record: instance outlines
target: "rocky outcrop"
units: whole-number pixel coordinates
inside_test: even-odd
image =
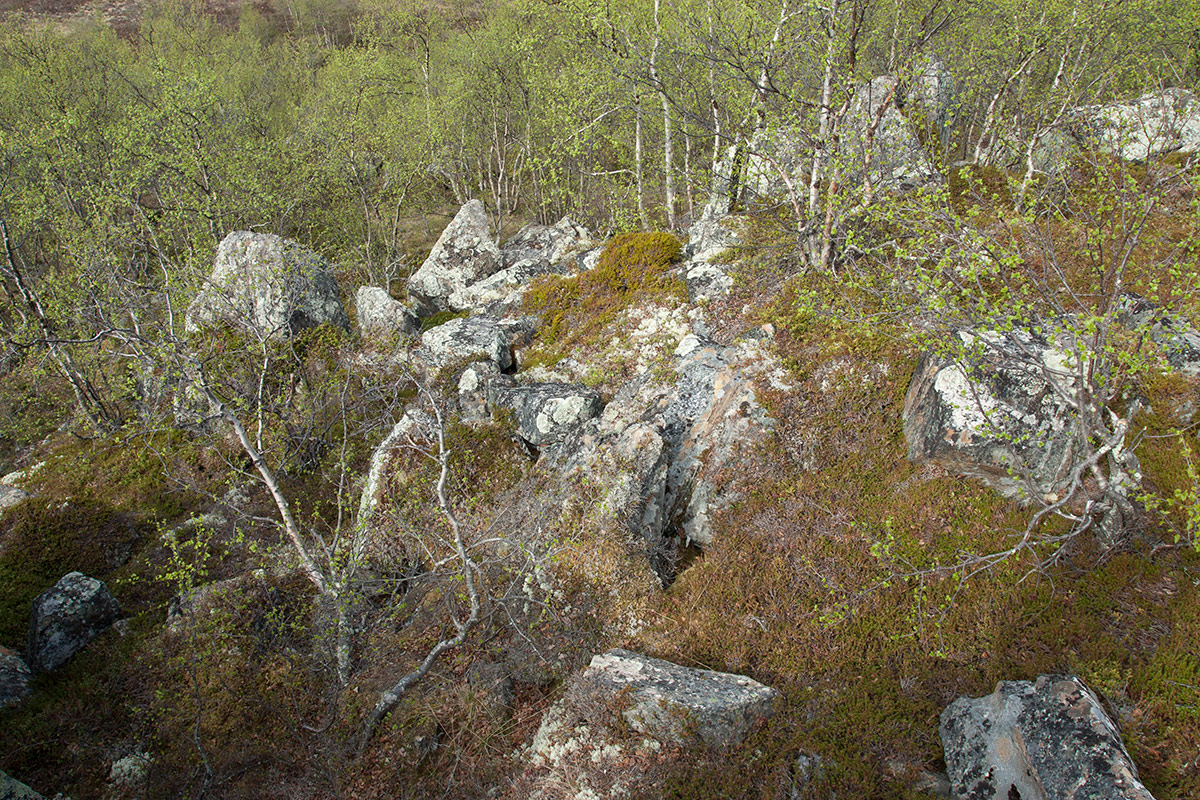
[[[33,671],[50,671],[61,665],[119,619],[121,612],[120,606],[103,582],[78,572],[71,572],[60,579],[57,584],[34,601],[31,616],[27,653],[28,664]]]
[[[491,238],[490,225],[484,206],[479,200],[471,200],[464,204],[436,242],[430,254],[419,269],[408,279],[407,290],[415,311],[422,318],[444,311],[462,311],[472,307],[463,292],[470,285],[497,272],[502,265],[499,249]]]
[[[525,226],[500,249],[499,254],[503,269],[454,292],[449,301],[451,308],[478,309],[498,304],[508,308],[516,307],[525,291],[535,278],[548,274],[569,274],[577,268],[576,256],[591,238],[588,231],[567,217],[550,226],[533,224]]]
[[[25,784],[0,771],[0,800],[44,800],[43,796]]]
[[[617,648],[593,658],[590,665],[573,681],[565,696],[546,711],[529,749],[529,769],[519,782],[526,797],[558,797],[568,787],[575,797],[620,798],[642,790],[653,797],[653,780],[646,777],[670,750],[704,748],[719,752],[740,745],[751,730],[770,717],[779,692],[744,676],[689,668]]]
[[[226,324],[261,338],[286,338],[303,329],[328,324],[349,330],[349,319],[343,307],[337,283],[326,260],[295,242],[275,235],[236,231],[227,235],[218,246],[213,271],[204,288],[190,304],[185,319],[185,329],[189,334]]]
[[[1061,492],[1074,464],[1070,433],[1071,413],[1061,394],[1075,391],[1067,354],[1029,333],[959,332],[963,352],[958,361],[930,353],[921,357],[905,400],[904,427],[911,462],[934,462],[954,473],[978,478],[1007,496],[1028,502]]]
[[[467,420],[482,420],[488,416],[488,392],[491,382],[503,374],[492,361],[470,363],[459,376],[458,387],[458,400],[460,415]]]
[[[585,243],[592,239],[587,229],[567,217],[552,225],[528,224],[503,245],[500,251],[505,270],[526,265],[542,271],[570,271],[574,264],[573,257]]]
[[[505,385],[494,381],[488,389],[488,403],[491,408],[508,409],[516,417],[517,433],[528,443],[539,448],[559,443],[572,431],[585,422],[599,415],[603,407],[599,393],[582,385],[552,382],[548,383]]]
[[[355,297],[357,322],[360,333],[364,339],[390,338],[415,335],[420,330],[420,319],[408,307],[396,300],[385,290],[380,287],[359,287]]]
[[[1078,125],[1084,140],[1129,161],[1142,161],[1173,152],[1192,154],[1200,150],[1200,99],[1192,92],[1185,89],[1173,88],[1145,95],[1132,101],[1082,109],[1078,114],[1086,120]]]
[[[1120,734],[1098,699],[1077,677],[1045,674],[1033,682],[999,682],[993,695],[977,698],[960,697],[942,712],[940,730],[953,797],[967,800],[1154,800],[1139,780],[1137,770],[1121,742]]]
[[[417,352],[419,357],[435,372],[455,362],[478,357],[492,362],[501,371],[508,371],[513,367],[514,323],[483,316],[454,319],[430,329],[421,335],[421,345]]]
[[[663,382],[650,371],[620,388],[599,418],[568,438],[555,458],[565,474],[579,470],[608,488],[603,506],[650,543],[652,564],[665,584],[674,578],[682,546],[706,546],[712,541],[712,514],[739,498],[735,476],[725,471],[769,435],[775,424],[755,399],[755,380],[779,380],[772,361],[761,348],[771,335],[767,330],[736,343],[727,347],[693,334],[686,335],[676,349],[671,382]]]
[[[13,651],[0,647],[0,708],[11,705],[15,705],[28,696],[30,692],[29,683],[32,677],[31,671],[23,659]]]

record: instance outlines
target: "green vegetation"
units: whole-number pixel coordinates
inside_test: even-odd
[[[607,244],[596,267],[575,277],[548,276],[535,282],[525,297],[524,308],[540,315],[542,321],[538,333],[543,350],[532,355],[526,365],[552,365],[568,354],[585,352],[624,311],[637,305],[656,302],[674,305],[687,300],[687,287],[672,268],[681,251],[681,242],[668,232],[628,233],[617,236]]]
[[[0,473],[45,463],[23,483],[34,495],[0,516],[0,647],[22,648],[31,600],[72,569],[106,579],[130,618],[53,674],[37,677],[31,700],[0,712],[0,767],[48,793],[101,796],[111,758],[140,748],[155,759],[147,797],[356,796],[470,797],[522,792],[520,752],[567,677],[603,647],[622,645],[695,666],[743,672],[783,691],[777,715],[734,753],[663,757],[650,781],[656,798],[775,798],[786,794],[800,749],[824,762],[806,792],[817,798],[923,797],[909,784],[917,771],[942,768],[936,716],[954,697],[1043,672],[1074,671],[1108,699],[1147,784],[1160,800],[1200,798],[1200,588],[1200,380],[1170,367],[1161,327],[1127,318],[1127,291],[1162,307],[1179,327],[1200,327],[1200,183],[1195,156],[1174,153],[1133,163],[1076,141],[1076,109],[1197,81],[1197,0],[1129,0],[1123,3],[817,2],[536,3],[514,0],[432,4],[303,0],[214,13],[200,5],[164,2],[119,35],[98,22],[12,15],[0,22]],[[715,539],[664,593],[645,563],[646,547],[615,518],[610,484],[522,449],[507,415],[468,424],[454,415],[462,360],[421,380],[403,359],[355,351],[354,337],[327,327],[265,342],[232,326],[185,336],[182,315],[208,274],[215,245],[231,229],[292,237],[334,261],[340,285],[401,286],[463,200],[481,198],[499,233],[569,215],[611,238],[592,271],[535,280],[520,309],[541,318],[533,343],[518,346],[522,369],[576,359],[582,379],[610,396],[642,367],[649,387],[678,378],[666,365],[689,321],[678,234],[701,214],[726,148],[784,132],[809,149],[771,168],[789,189],[738,206],[756,210],[730,251],[733,294],[704,305],[705,334],[724,344],[770,325],[762,350],[785,370],[757,375],[756,394],[777,425],[764,446],[738,454],[735,495],[711,497]],[[1107,551],[1074,520],[1036,515],[977,482],[908,462],[901,420],[907,389],[921,354],[972,355],[949,334],[959,329],[1033,332],[1075,354],[1061,369],[1078,407],[1070,434],[1079,452],[1100,452],[1086,494],[1136,461],[1138,527]],[[911,90],[903,110],[944,179],[904,193],[855,180],[840,111],[864,81],[887,72]],[[373,449],[401,417],[436,411],[445,417],[393,442],[374,509],[358,509]],[[383,691],[458,633],[462,636],[402,698],[359,752],[361,729]],[[938,119],[916,99],[935,56],[956,85]],[[163,620],[191,589],[217,583],[198,614]],[[671,323],[634,342],[629,323],[666,307]],[[510,674],[512,695],[497,703],[480,671]],[[1027,535],[1032,546],[982,564]],[[469,313],[426,317],[422,332]]]

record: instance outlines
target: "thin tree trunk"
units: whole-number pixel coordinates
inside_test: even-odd
[[[654,0],[654,19],[655,29],[649,63],[649,73],[650,81],[657,89],[662,107],[664,131],[664,189],[668,228],[673,231],[676,227],[674,183],[674,163],[672,123],[669,100],[657,68],[657,59],[661,41],[661,27],[660,10],[661,0]]]
[[[649,228],[649,220],[645,204],[644,180],[643,144],[642,107],[640,94],[635,94],[634,100],[635,120],[635,177],[637,200],[637,205],[640,223],[643,228]]]

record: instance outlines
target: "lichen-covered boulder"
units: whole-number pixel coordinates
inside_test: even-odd
[[[432,328],[422,334],[418,356],[435,372],[456,361],[478,357],[491,361],[502,371],[508,371],[513,365],[512,349],[514,344],[511,324],[489,317],[475,316],[453,319]]]
[[[23,490],[13,486],[0,484],[0,513],[7,509],[20,503],[30,496]]]
[[[960,697],[942,712],[940,730],[953,797],[966,800],[1154,800],[1138,778],[1138,772],[1121,741],[1120,734],[1096,696],[1077,677],[1062,675],[1041,675],[1034,681],[999,682],[993,694],[979,698]]]
[[[25,784],[0,771],[0,800],[44,800],[44,796],[34,790]]]
[[[1063,489],[1074,460],[1070,439],[1071,411],[1061,394],[1075,391],[1068,356],[1043,339],[1018,331],[1009,333],[961,331],[958,335],[965,349],[958,361],[931,353],[923,356],[918,364],[904,404],[904,430],[909,446],[909,459],[914,462],[931,461],[957,474],[978,478],[1005,495],[1026,502],[1058,494]],[[1056,379],[1058,388],[1048,382]]]
[[[499,379],[502,374],[492,361],[470,363],[460,375],[458,383],[458,399],[460,414],[465,420],[480,420],[488,415],[488,389],[493,381]]]
[[[587,230],[566,217],[551,226],[532,224],[525,226],[500,249],[502,269],[453,292],[448,302],[451,308],[478,309],[500,303],[509,308],[515,307],[523,296],[524,292],[535,278],[548,274],[568,274],[578,266],[575,257],[591,238]]]
[[[464,204],[436,242],[429,256],[422,265],[410,278],[407,285],[408,294],[418,316],[425,317],[444,311],[461,311],[471,308],[463,292],[468,286],[495,273],[502,265],[499,251],[490,234],[490,224],[482,202],[473,199]]]
[[[1145,95],[1132,101],[1082,109],[1080,115],[1086,120],[1078,126],[1084,131],[1084,139],[1126,160],[1142,161],[1172,152],[1191,154],[1200,151],[1200,98],[1187,89],[1173,88]]]
[[[548,708],[530,746],[528,767],[518,780],[519,796],[546,800],[551,797],[612,798],[661,795],[661,776],[670,770],[687,769],[686,749],[709,748],[707,759],[742,743],[749,732],[771,715],[779,692],[743,676],[689,668],[616,648],[593,658],[588,668],[574,678],[565,696]],[[686,750],[681,762],[680,747]]]
[[[844,171],[856,181],[861,181],[868,172],[875,187],[905,188],[923,185],[940,179],[940,173],[934,166],[917,137],[915,128],[901,110],[904,100],[898,79],[891,76],[879,76],[857,87],[846,116],[839,155]]]
[[[755,727],[771,716],[778,691],[744,676],[686,667],[621,649],[615,649],[594,657],[571,690],[569,701],[577,706],[605,705],[616,710],[632,729],[665,743],[690,744],[698,741],[718,750],[739,745]]]
[[[1200,334],[1184,320],[1140,296],[1133,293],[1125,293],[1121,299],[1121,321],[1126,327],[1149,334],[1150,338],[1162,347],[1167,361],[1174,367],[1189,377],[1200,378]]]
[[[260,338],[286,338],[303,329],[327,324],[349,330],[349,319],[343,307],[337,283],[326,260],[295,242],[275,235],[236,231],[227,235],[218,246],[213,271],[205,286],[189,306],[185,318],[185,328],[188,334],[223,325],[247,331]]]
[[[420,321],[416,314],[406,306],[393,298],[386,290],[379,287],[362,286],[358,290],[355,299],[358,328],[364,339],[384,338],[415,335],[419,331]]]
[[[599,393],[582,385],[553,382],[507,386],[493,382],[488,391],[489,407],[512,410],[516,419],[518,435],[536,447],[543,447],[561,442],[574,428],[599,415],[603,407]]]
[[[18,703],[30,694],[29,683],[32,677],[31,671],[23,659],[16,653],[0,646],[0,708]]]
[[[31,616],[26,657],[33,671],[48,671],[57,668],[118,620],[121,615],[120,606],[103,582],[78,572],[71,572],[59,580],[57,584],[34,600]]]
[[[567,217],[552,225],[531,224],[524,226],[499,249],[505,270],[524,264],[538,266],[544,271],[569,271],[573,265],[571,256],[591,239],[591,234],[582,226]]]

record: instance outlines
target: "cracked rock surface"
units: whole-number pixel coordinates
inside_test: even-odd
[[[1066,675],[1041,675],[1034,681],[1001,681],[993,694],[978,698],[960,697],[942,712],[940,730],[953,797],[970,800],[1154,800],[1139,780],[1136,768],[1122,744],[1118,730],[1095,695],[1077,677]]]

